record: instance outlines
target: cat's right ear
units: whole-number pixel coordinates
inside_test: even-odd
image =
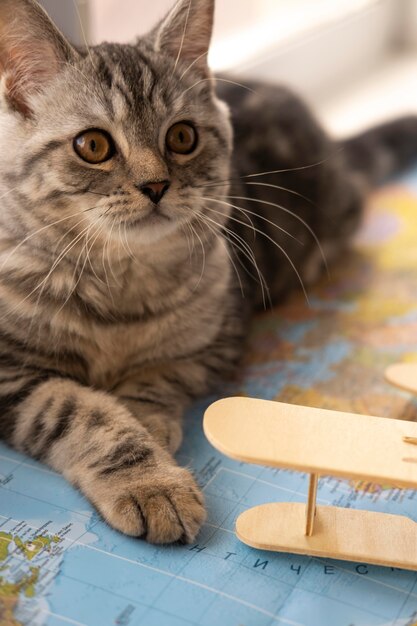
[[[60,71],[63,64],[72,61],[77,54],[53,23],[45,12],[35,0],[0,0],[0,69],[1,89],[9,105],[26,117],[31,116],[31,97],[42,91]]]

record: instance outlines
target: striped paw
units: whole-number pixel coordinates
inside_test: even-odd
[[[99,499],[97,490],[93,501],[103,516],[110,525],[123,533],[145,539],[153,544],[166,544],[175,542],[188,543],[193,542],[206,516],[203,497],[189,471],[172,464],[161,464],[148,470],[137,476],[133,473],[128,473],[118,477],[113,477],[109,480],[105,489],[100,489]]]

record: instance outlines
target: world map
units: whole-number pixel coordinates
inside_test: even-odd
[[[257,551],[240,544],[233,531],[236,517],[249,507],[268,502],[306,501],[308,477],[294,472],[244,465],[228,459],[212,448],[202,433],[202,415],[214,396],[199,403],[187,415],[185,440],[177,461],[192,468],[206,496],[208,519],[193,546],[155,547],[110,530],[82,495],[48,468],[0,444],[0,626],[122,625],[127,626],[417,626],[417,573],[352,563]],[[417,402],[409,394],[392,389],[384,380],[384,369],[393,362],[417,362],[417,170],[372,195],[364,226],[353,251],[345,253],[341,265],[309,292],[309,305],[300,294],[281,307],[258,316],[252,326],[246,358],[237,380],[224,387],[223,395],[243,395],[319,407],[410,420],[417,419]],[[417,493],[388,485],[346,481],[325,476],[319,480],[318,503],[403,514],[417,521]]]

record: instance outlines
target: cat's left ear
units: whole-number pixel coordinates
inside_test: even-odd
[[[42,91],[62,69],[64,64],[75,58],[76,52],[56,27],[45,12],[35,0],[0,0],[0,76],[2,87],[9,105],[26,117],[30,116],[31,112],[30,102],[33,95]]]
[[[167,53],[176,61],[184,63],[205,75],[209,76],[208,60],[207,60],[213,29],[215,0],[179,0],[167,16],[151,33],[156,51],[162,51]]]

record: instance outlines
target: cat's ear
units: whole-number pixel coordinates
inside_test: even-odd
[[[35,0],[0,0],[0,71],[1,87],[9,104],[25,116],[30,116],[31,112],[30,102],[31,96],[42,91],[47,85],[59,72],[63,64],[74,58],[77,53],[66,40],[50,19],[46,13]]]
[[[209,75],[208,62],[207,58],[213,30],[215,0],[179,0],[167,16],[154,30],[151,35],[153,39],[156,51],[164,51],[177,61],[186,63],[205,75]]]

